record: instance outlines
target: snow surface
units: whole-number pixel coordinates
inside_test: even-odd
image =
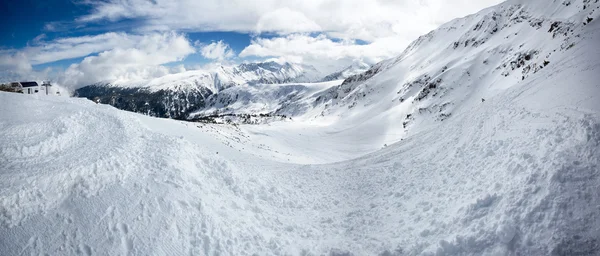
[[[324,90],[317,84],[297,99],[313,106],[297,113],[292,120],[261,125],[215,125],[160,119],[122,111],[83,99],[0,93],[0,255],[364,255],[600,255],[600,47],[600,25],[597,21],[582,23],[590,16],[597,20],[599,3],[587,0],[570,2],[511,1],[450,23],[416,41],[400,56],[374,66],[375,75]],[[548,30],[558,20],[567,25],[557,36]]]

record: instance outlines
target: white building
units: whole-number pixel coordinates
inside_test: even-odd
[[[30,81],[32,82],[18,82],[19,85],[20,83],[22,90],[22,92],[25,94],[34,94],[39,92],[40,91],[40,87],[38,83],[34,81]]]
[[[45,82],[41,85],[34,81],[30,81],[26,82],[14,82],[3,85],[11,90],[10,91],[26,94],[33,94],[40,93],[48,95],[60,95],[59,88],[54,88],[49,82]]]

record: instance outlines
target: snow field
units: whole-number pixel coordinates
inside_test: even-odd
[[[394,145],[356,159],[322,165],[286,164],[283,156],[253,155],[261,146],[242,136],[261,127],[228,128],[222,125],[194,124],[151,118],[115,110],[110,107],[76,99],[33,98],[29,96],[1,94],[5,106],[23,106],[2,110],[3,115],[2,162],[6,163],[2,176],[2,234],[12,234],[0,246],[9,255],[24,253],[75,254],[148,254],[161,255],[264,254],[268,255],[335,254],[351,253],[355,255],[432,254],[442,255],[523,253],[533,255],[566,252],[592,252],[598,229],[598,176],[600,119],[592,101],[578,100],[578,92],[564,93],[566,101],[537,106],[528,92],[544,89],[552,96],[566,88],[560,79],[572,79],[560,74],[553,84],[541,83],[513,88],[490,98],[474,112],[459,113],[447,121],[445,130],[432,125]],[[592,83],[584,83],[580,89],[593,96],[598,88]],[[282,144],[272,144],[270,152],[283,149]],[[293,150],[308,155],[310,150],[299,148]],[[48,110],[19,113],[31,108]]]
[[[529,4],[524,1],[514,1],[450,23],[412,45],[403,57],[382,63],[387,68],[367,80],[341,86],[338,97],[327,98],[329,106],[317,106],[295,120],[255,126],[237,126],[191,123],[147,117],[82,100],[0,93],[0,255],[326,255],[597,255],[600,251],[600,136],[599,23],[569,27],[571,21],[585,18],[599,3],[585,0],[568,5],[535,1],[523,8],[515,4]],[[540,54],[528,57],[535,65],[549,58],[550,64],[534,73],[502,66],[532,49]],[[564,21],[572,37],[555,37],[546,30],[557,19]],[[534,21],[545,17],[539,41],[528,37],[536,31]],[[494,35],[511,40],[487,38],[495,23],[500,29]],[[419,101],[414,101],[425,88],[433,89]],[[443,80],[438,87],[427,84],[439,78]],[[406,127],[403,123],[409,113],[414,117]],[[472,41],[488,40],[477,48]],[[450,114],[450,118],[439,120],[440,113]],[[581,4],[589,4],[584,14],[580,12]],[[452,49],[455,39],[462,48]],[[494,16],[496,8],[504,15]],[[449,101],[449,108],[439,107]]]

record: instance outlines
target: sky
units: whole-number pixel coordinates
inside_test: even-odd
[[[150,79],[187,70],[206,69],[220,65],[233,65],[245,62],[274,61],[295,63],[314,66],[323,73],[334,72],[357,61],[372,64],[399,55],[410,42],[450,20],[468,15],[501,2],[500,0],[237,0],[21,0],[17,1],[0,1],[0,9],[4,11],[0,18],[0,81],[31,80],[48,80],[67,87],[75,88],[101,81]]]

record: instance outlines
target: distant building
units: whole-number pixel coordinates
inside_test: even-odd
[[[58,88],[52,89],[52,85],[48,81],[44,81],[42,85],[41,85],[34,81],[28,81],[26,82],[13,82],[4,84],[0,84],[0,91],[14,92],[18,93],[29,94],[43,93],[44,94],[49,95],[53,94],[60,95]]]
[[[22,88],[22,92],[25,94],[34,94],[39,92],[40,88],[39,84],[37,82],[33,81],[29,82],[19,82]]]

